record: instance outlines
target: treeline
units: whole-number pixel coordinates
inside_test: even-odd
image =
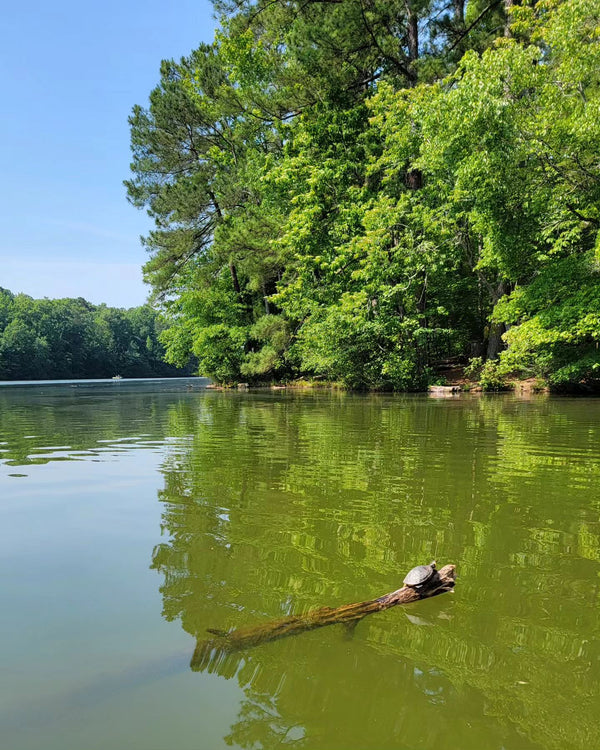
[[[600,382],[600,274],[598,270],[600,215],[600,5],[594,0],[485,1],[391,0],[213,0],[221,24],[213,44],[204,44],[180,61],[164,61],[148,107],[135,107],[131,119],[133,178],[126,183],[130,202],[149,211],[157,224],[145,241],[151,257],[144,270],[170,325],[163,335],[169,362],[184,363],[194,353],[201,373],[223,381],[284,379],[302,375],[337,380],[356,388],[420,389],[436,378],[440,362],[472,360],[471,369],[491,388],[510,375],[539,377],[557,388]]]
[[[108,378],[118,374],[124,377],[165,377],[188,374],[189,370],[181,370],[164,362],[164,348],[159,339],[163,326],[156,311],[147,305],[129,309],[110,308],[105,305],[95,306],[83,299],[34,299],[24,294],[14,294],[0,287],[0,380],[60,379],[83,378]]]

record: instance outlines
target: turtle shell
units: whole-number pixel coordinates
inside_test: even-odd
[[[430,564],[417,566],[410,570],[406,576],[403,582],[405,585],[414,587],[423,585],[425,583],[431,578],[435,570],[435,561]]]

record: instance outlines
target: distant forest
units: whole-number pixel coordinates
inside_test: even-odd
[[[185,363],[193,352],[202,373],[224,382],[280,380],[301,376],[338,381],[352,388],[418,390],[437,380],[441,362],[471,360],[470,372],[493,388],[512,377],[535,377],[555,388],[600,382],[600,10],[598,0],[256,0],[212,0],[219,25],[213,44],[203,44],[179,61],[163,61],[159,81],[147,104],[135,107],[131,116],[132,174],[127,183],[129,200],[152,215],[156,225],[144,240],[150,257],[144,273],[169,322],[164,337],[169,362]]]
[[[163,362],[164,348],[159,339],[163,328],[158,313],[148,305],[127,309],[120,309],[91,304],[84,299],[34,299],[24,294],[14,294],[0,287],[0,380],[103,378],[119,375],[126,377],[167,377],[191,374],[192,367],[181,369]]]

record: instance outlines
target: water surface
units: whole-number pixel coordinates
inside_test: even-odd
[[[207,391],[195,380],[0,387],[0,640],[0,722],[4,746],[13,750],[264,748],[446,750],[583,750],[600,744],[600,650],[600,400],[566,398],[379,396],[301,392],[220,393]],[[398,588],[408,568],[433,559],[457,564],[459,577],[455,593],[368,617],[350,635],[337,625],[227,656],[217,652],[201,673],[189,669],[193,649],[209,627],[223,630],[264,622],[327,604],[333,606],[378,596]]]

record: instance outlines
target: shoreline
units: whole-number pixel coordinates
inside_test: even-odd
[[[485,394],[502,393],[546,395],[553,393],[547,385],[541,385],[536,378],[508,381],[505,388],[494,390],[484,390],[479,381],[463,378],[455,381],[437,385],[430,385],[427,389],[408,391],[396,391],[389,389],[369,389],[361,390],[349,388],[339,383],[331,381],[315,381],[303,380],[287,382],[257,383],[235,383],[231,384],[211,383],[205,387],[210,390],[227,391],[297,391],[324,390],[352,393],[391,394],[427,394],[434,397],[449,397],[470,394]],[[593,395],[579,391],[579,395]]]

